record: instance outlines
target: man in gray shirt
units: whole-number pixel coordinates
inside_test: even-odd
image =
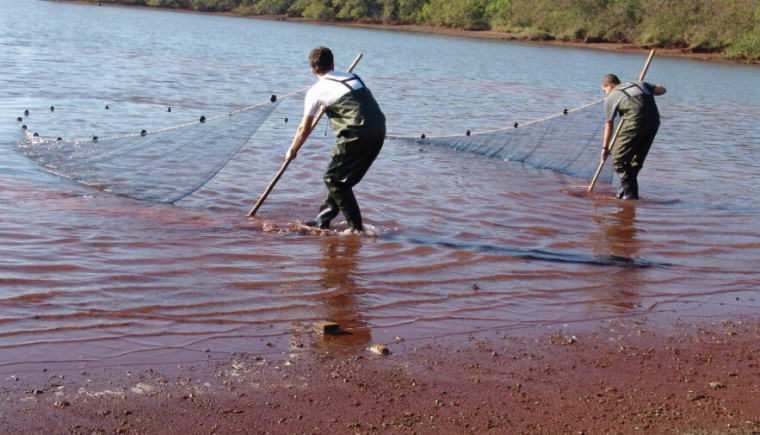
[[[666,90],[663,86],[637,81],[621,84],[619,78],[613,74],[607,74],[602,80],[601,86],[607,96],[604,106],[605,116],[605,127],[603,139],[602,162],[612,153],[613,161],[613,167],[621,181],[621,187],[617,194],[618,199],[639,199],[637,176],[642,167],[660,125],[660,116],[654,97],[665,94]],[[620,113],[620,130],[614,144],[614,149],[610,150],[610,142],[613,132],[614,117]]]

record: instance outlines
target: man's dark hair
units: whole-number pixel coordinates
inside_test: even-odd
[[[326,47],[321,46],[312,50],[309,57],[310,67],[318,74],[324,74],[330,71],[334,68],[334,60],[333,55],[330,49]]]
[[[604,86],[611,84],[616,85],[620,85],[621,83],[618,77],[614,74],[608,74],[603,77],[601,85]]]

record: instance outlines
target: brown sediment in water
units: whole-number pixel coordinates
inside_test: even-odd
[[[272,433],[365,433],[388,432],[431,433],[630,433],[644,431],[691,433],[759,433],[760,367],[760,323],[755,319],[724,317],[695,323],[682,320],[663,331],[645,320],[613,320],[558,328],[546,333],[522,335],[493,331],[463,337],[389,343],[390,355],[379,355],[363,349],[348,350],[330,346],[342,337],[313,337],[318,346],[298,345],[277,355],[208,354],[206,361],[178,364],[111,365],[102,367],[18,367],[15,375],[3,374],[0,432],[5,433]]]

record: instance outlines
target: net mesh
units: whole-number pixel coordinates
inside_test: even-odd
[[[237,110],[168,127],[118,136],[65,140],[59,137],[44,137],[25,129],[25,138],[18,144],[22,153],[40,162],[51,172],[112,193],[150,202],[173,203],[193,193],[214,177],[247,142],[270,115],[280,100],[273,96],[269,101]],[[492,130],[448,136],[413,136],[387,135],[388,139],[410,141],[418,144],[438,146],[523,163],[536,168],[547,169],[579,178],[592,179],[599,162],[599,149],[603,128],[600,116],[602,99],[574,109],[565,111],[542,119]],[[597,180],[612,183],[614,172],[608,163]],[[302,93],[305,88],[283,96]]]
[[[226,164],[250,139],[278,104],[278,100],[273,96],[269,101],[207,118],[202,115],[194,121],[159,129],[109,137],[90,137],[83,139],[65,140],[59,137],[44,137],[25,129],[25,137],[18,145],[22,153],[40,162],[51,172],[109,192],[141,200],[160,203],[174,203],[198,190],[223,168]]]
[[[592,179],[598,167],[604,124],[601,120],[601,109],[602,99],[571,110],[565,110],[555,115],[522,124],[486,131],[444,136],[387,136],[391,139],[411,141],[419,144],[439,146],[511,161],[521,162],[532,167],[551,170],[579,178]],[[612,165],[606,164],[597,180],[611,183],[614,173]]]

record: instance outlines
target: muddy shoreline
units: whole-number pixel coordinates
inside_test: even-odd
[[[668,329],[643,319],[618,319],[558,327],[547,333],[490,331],[459,337],[389,343],[390,355],[377,355],[366,349],[347,349],[329,344],[339,337],[311,336],[289,349],[275,349],[268,355],[208,353],[205,360],[176,364],[105,365],[67,364],[20,368],[12,375],[6,367],[1,378],[0,432],[5,433],[212,433],[369,433],[392,432],[425,433],[629,433],[641,431],[662,431],[697,434],[719,433],[760,434],[760,345],[760,323],[754,318],[722,316],[711,321],[674,320]]]

